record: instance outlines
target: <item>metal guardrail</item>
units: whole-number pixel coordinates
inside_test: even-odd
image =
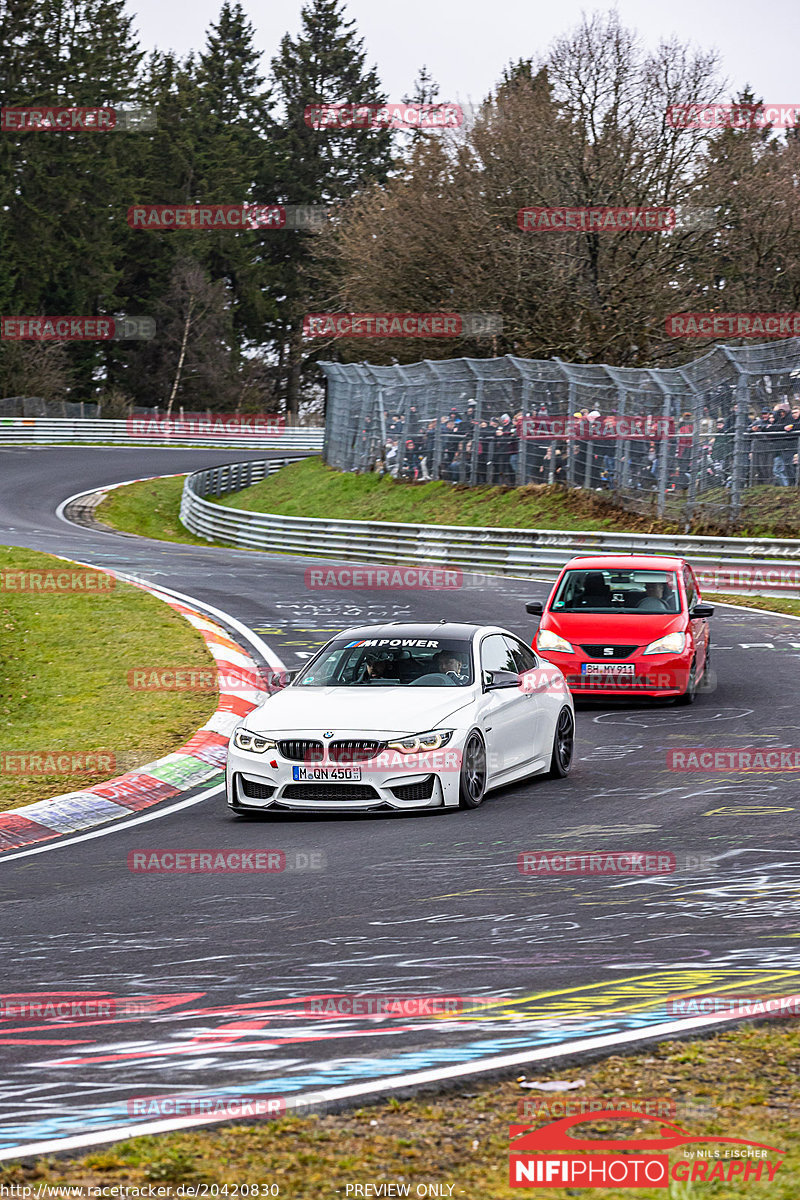
[[[287,427],[275,434],[258,436],[246,428],[238,432],[230,430],[223,434],[210,433],[202,437],[184,433],[176,433],[160,436],[143,436],[126,419],[87,419],[16,417],[0,417],[0,442],[57,444],[78,442],[95,443],[101,442],[128,445],[145,445],[255,449],[301,449],[318,451],[322,449],[325,430],[321,427]]]
[[[797,591],[800,579],[800,540],[785,540],[591,532],[460,526],[416,525],[397,523],[290,517],[226,508],[206,498],[240,490],[277,470],[289,460],[253,461],[198,471],[188,476],[183,489],[180,520],[196,536],[228,542],[243,548],[352,561],[447,566],[494,574],[522,576],[558,568],[576,554],[631,553],[684,556],[692,563],[701,582],[721,591]],[[750,576],[749,584],[740,579],[743,574]]]

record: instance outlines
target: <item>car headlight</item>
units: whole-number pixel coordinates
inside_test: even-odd
[[[233,744],[236,748],[257,753],[264,753],[268,750],[277,749],[277,742],[273,739],[257,733],[252,732],[240,726],[233,734]]]
[[[548,630],[539,630],[536,637],[537,647],[540,651],[555,651],[569,653],[574,653],[574,648],[570,643],[553,632]]]
[[[685,649],[686,641],[686,635],[682,632],[676,632],[667,635],[651,643],[643,650],[642,654],[675,653],[681,653]]]
[[[399,752],[408,754],[436,750],[448,744],[453,735],[453,730],[445,730],[439,729],[397,740],[388,742],[386,747]]]

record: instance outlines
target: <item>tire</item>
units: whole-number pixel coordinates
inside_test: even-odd
[[[683,705],[689,705],[693,704],[697,696],[696,660],[692,660],[686,691],[677,699],[677,703]]]
[[[574,756],[574,740],[575,724],[572,709],[565,707],[560,711],[555,730],[548,778],[563,778],[569,774]]]
[[[479,733],[474,730],[468,735],[464,748],[459,783],[459,807],[463,809],[473,809],[479,807],[484,800],[487,780],[486,755],[485,745]]]

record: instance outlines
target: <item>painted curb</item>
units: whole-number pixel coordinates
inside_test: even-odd
[[[127,772],[121,776],[79,791],[71,792],[0,813],[0,854],[88,829],[127,816],[199,786],[217,782],[225,764],[229,737],[236,724],[259,704],[268,693],[258,664],[229,634],[223,627],[186,603],[165,594],[156,587],[125,579],[169,605],[199,631],[215,661],[220,695],[219,707],[182,747],[160,759]],[[237,682],[234,687],[228,682],[231,677]],[[108,570],[115,578],[125,578]]]

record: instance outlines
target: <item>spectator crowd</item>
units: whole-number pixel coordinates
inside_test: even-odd
[[[413,402],[405,413],[386,414],[385,434],[369,416],[360,435],[362,469],[373,469],[405,481],[420,482],[438,479],[454,483],[512,486],[527,483],[562,483],[598,490],[616,488],[643,491],[658,489],[663,472],[666,491],[684,491],[694,473],[696,491],[731,486],[739,406],[721,398],[703,407],[695,432],[693,415],[687,410],[671,422],[668,430],[655,427],[654,435],[628,439],[615,435],[615,424],[625,418],[594,408],[582,408],[571,414],[571,437],[546,432],[551,415],[545,403],[530,418],[485,403],[479,420],[477,400],[470,398],[433,419],[425,419]],[[800,486],[800,394],[768,404],[751,406],[746,416],[741,444],[745,459],[742,483],[744,487],[761,485]]]

